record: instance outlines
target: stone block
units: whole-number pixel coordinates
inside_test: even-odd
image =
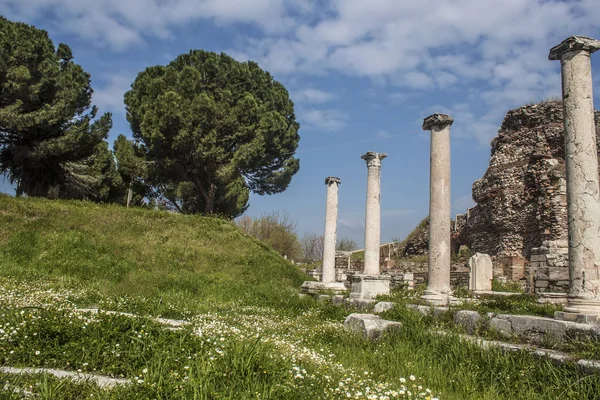
[[[345,283],[339,282],[330,282],[326,283],[317,281],[305,281],[301,287],[301,292],[309,294],[315,294],[315,295],[327,293],[336,294],[346,291]]]
[[[550,267],[549,270],[549,280],[554,281],[567,280],[568,282],[569,278],[569,272],[568,268],[562,267]]]
[[[394,303],[390,302],[380,302],[376,303],[373,309],[373,312],[377,314],[380,313],[390,310],[395,307]]]
[[[546,280],[536,280],[535,285],[536,288],[547,288],[549,286],[549,282]]]
[[[585,337],[597,340],[600,338],[600,326],[596,325],[572,322],[563,320],[525,315],[498,315],[490,320],[490,327],[507,336],[511,336],[515,335],[521,337],[526,338],[534,343],[538,343],[546,336],[550,336],[558,340],[563,340],[566,336],[573,337]]]
[[[384,333],[399,329],[403,326],[400,322],[384,320],[377,316],[372,314],[364,314],[352,313],[345,319],[344,326],[347,330],[361,335],[365,338],[371,340],[379,339]]]
[[[455,324],[462,327],[466,332],[471,335],[475,333],[481,323],[482,319],[481,315],[476,311],[464,310],[460,310],[455,313],[453,319]]]
[[[345,297],[342,295],[334,295],[332,298],[332,304],[335,305],[341,305],[344,301]]]
[[[470,276],[469,285],[469,289],[473,291],[492,290],[493,268],[492,260],[488,254],[477,253],[469,259]]]
[[[351,299],[373,300],[377,295],[384,294],[389,294],[391,277],[387,275],[354,275],[352,278],[352,290],[350,296]]]
[[[345,300],[344,298],[344,303],[350,307],[358,309],[363,311],[370,310],[371,310],[373,306],[376,302],[375,300],[359,299],[346,298]]]

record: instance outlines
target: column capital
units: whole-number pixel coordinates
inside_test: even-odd
[[[446,126],[451,126],[454,122],[453,118],[448,115],[436,113],[426,117],[423,121],[422,130],[430,130],[434,126],[439,126],[444,129]]]
[[[371,151],[370,151],[361,156],[361,158],[367,162],[367,166],[370,167],[380,167],[381,165],[381,161],[388,156],[387,155],[386,153],[379,153]]]
[[[339,184],[341,183],[340,179],[341,178],[330,176],[325,179],[325,183],[326,185],[330,185],[331,183],[335,183]]]
[[[590,53],[590,54],[600,49],[600,40],[595,39],[583,36],[570,36],[559,44],[551,48],[548,58],[551,60],[561,60],[564,54],[571,51],[580,50],[586,51]]]

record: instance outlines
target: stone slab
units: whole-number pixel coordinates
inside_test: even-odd
[[[365,339],[374,340],[378,339],[388,332],[401,328],[402,324],[400,322],[384,320],[377,316],[372,314],[366,314],[352,313],[345,319],[344,326],[347,330],[362,335]]]
[[[110,388],[119,385],[127,385],[131,383],[128,379],[113,378],[106,376],[75,372],[56,369],[44,368],[19,368],[3,366],[0,368],[0,372],[8,374],[14,374],[18,375],[29,374],[47,374],[52,375],[58,378],[70,378],[77,382],[91,381],[95,382],[100,388]]]
[[[329,293],[338,294],[346,291],[345,283],[339,282],[325,282],[327,283],[316,281],[305,281],[301,287],[301,292],[309,294],[320,294]]]
[[[465,310],[460,310],[455,313],[453,320],[455,324],[462,327],[465,331],[467,333],[471,335],[475,333],[479,327],[483,318],[477,311]]]
[[[571,337],[588,337],[596,340],[600,339],[600,326],[596,325],[585,324],[535,316],[523,315],[514,315],[500,314],[490,320],[490,328],[493,329],[506,336],[517,336],[527,338],[533,342],[539,342],[546,336],[550,336],[556,339],[561,340],[568,336]]]

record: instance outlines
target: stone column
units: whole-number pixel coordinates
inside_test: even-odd
[[[384,153],[369,152],[360,157],[366,161],[368,169],[367,182],[366,210],[365,223],[365,254],[364,275],[380,275],[380,268],[379,264],[380,260],[380,179],[381,161],[388,155]]]
[[[326,201],[325,227],[323,255],[323,267],[322,282],[324,283],[335,282],[335,262],[337,221],[338,211],[338,186],[340,183],[340,179],[336,177],[329,177],[325,179],[325,183],[328,187]]]
[[[379,294],[385,294],[389,293],[390,276],[380,275],[380,268],[379,264],[380,258],[380,176],[381,162],[387,155],[383,153],[368,152],[361,157],[366,161],[368,169],[365,226],[365,246],[364,269],[362,275],[354,275],[352,278],[352,291],[350,295],[350,299],[372,301],[373,298]]]
[[[565,146],[569,257],[569,284],[568,305],[563,313],[556,313],[558,318],[577,320],[596,320],[600,312],[600,194],[594,113],[590,54],[600,49],[600,41],[582,36],[571,36],[550,50],[549,60],[561,60],[562,87],[564,114]]]
[[[451,241],[450,164],[450,130],[453,120],[450,116],[443,114],[434,114],[424,119],[422,129],[431,131],[430,166],[429,248],[428,285],[422,298],[433,304],[447,305],[451,292],[450,283]]]

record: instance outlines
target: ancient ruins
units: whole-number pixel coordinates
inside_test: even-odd
[[[527,292],[567,304],[564,312],[557,313],[556,318],[580,322],[595,322],[600,314],[600,194],[597,132],[600,115],[594,111],[590,55],[600,48],[600,41],[586,37],[572,36],[550,50],[549,60],[561,60],[563,98],[525,106],[508,112],[492,145],[490,165],[484,176],[473,184],[473,198],[477,205],[451,222],[450,209],[450,127],[454,120],[448,115],[434,114],[424,119],[423,130],[431,130],[430,171],[430,216],[405,243],[380,244],[380,167],[385,154],[369,152],[362,156],[368,167],[364,261],[352,258],[353,252],[333,254],[331,241],[324,259],[321,283],[337,281],[352,289],[350,299],[370,300],[377,294],[388,292],[390,285],[428,284],[422,299],[433,305],[448,305],[452,300],[452,288],[463,286],[474,292],[491,292],[493,279],[518,282]],[[326,240],[335,240],[335,228],[330,227],[337,216],[337,179],[335,186],[336,211],[330,211],[328,192]],[[411,253],[428,256],[427,268],[421,260],[402,262],[400,255]],[[463,246],[468,254],[474,254],[470,260],[452,260],[452,251],[460,257]]]

